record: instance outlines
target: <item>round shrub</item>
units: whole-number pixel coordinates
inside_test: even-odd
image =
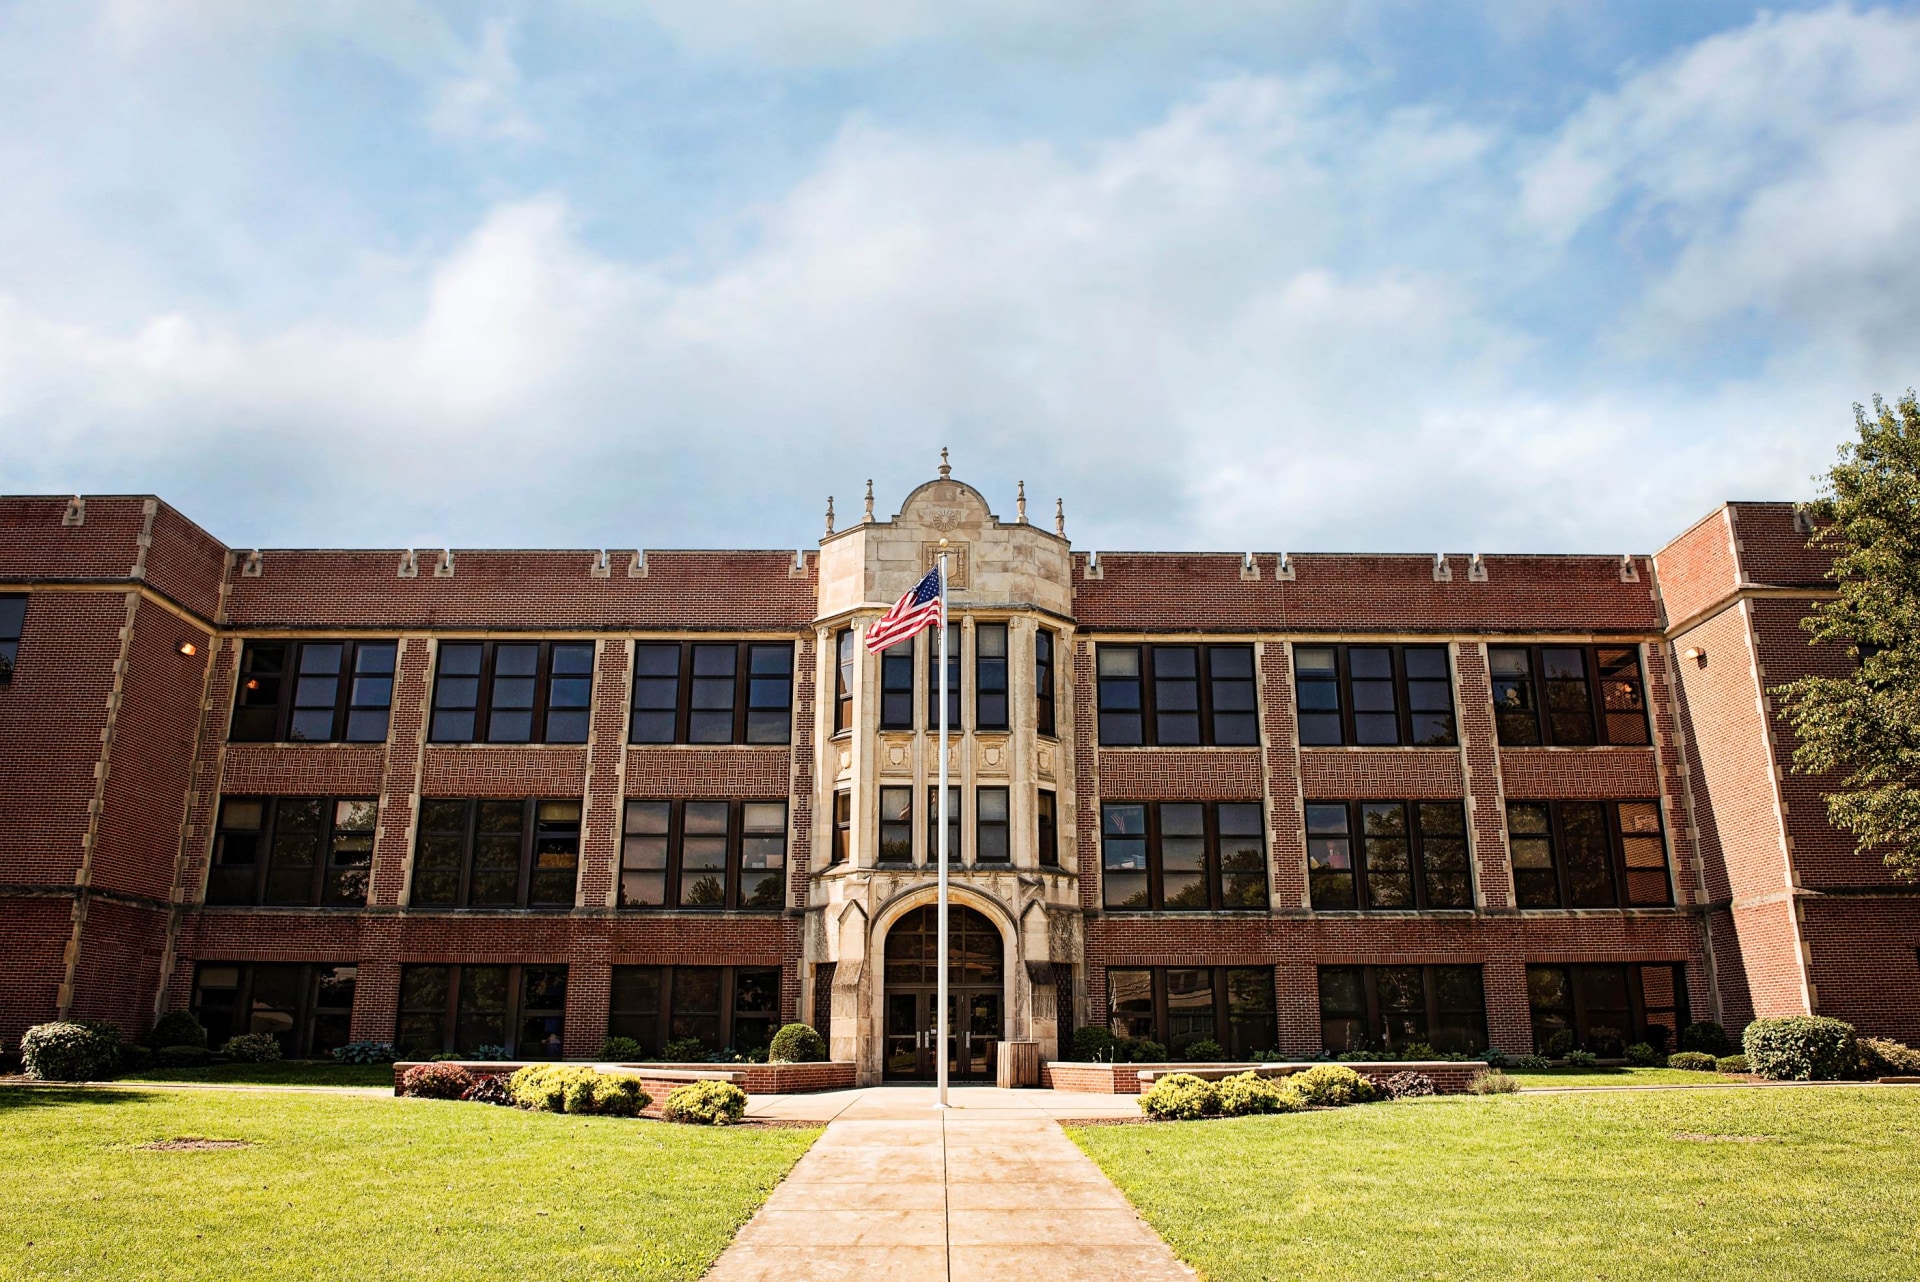
[[[163,1015],[155,1024],[146,1039],[147,1045],[156,1049],[166,1047],[184,1045],[204,1047],[208,1046],[208,1035],[206,1030],[192,1013],[186,1010],[175,1010]]]
[[[651,1100],[640,1088],[639,1079],[625,1073],[602,1073],[588,1066],[549,1064],[528,1065],[517,1071],[506,1081],[513,1103],[523,1108],[538,1111],[625,1116],[637,1115]]]
[[[1698,1021],[1685,1026],[1680,1037],[1680,1046],[1683,1051],[1702,1052],[1716,1057],[1731,1054],[1734,1048],[1724,1028],[1718,1023],[1711,1021]]]
[[[1137,1039],[1121,1039],[1116,1042],[1114,1063],[1167,1063],[1167,1048],[1156,1040],[1141,1038]]]
[[[499,1045],[490,1045],[485,1044],[475,1047],[470,1056],[455,1056],[475,1061],[499,1062],[507,1060],[508,1056],[505,1046]]]
[[[1527,1054],[1511,1057],[1503,1066],[1522,1071],[1542,1071],[1551,1068],[1551,1061],[1544,1056],[1536,1054]],[[1503,1065],[1490,1065],[1495,1068]]]
[[[1218,1112],[1225,1117],[1300,1111],[1305,1105],[1298,1093],[1273,1081],[1250,1072],[1225,1078],[1214,1086]]]
[[[508,1086],[516,1105],[522,1108],[537,1111],[562,1112],[564,1108],[566,1086],[570,1077],[580,1072],[581,1068],[552,1064],[533,1064],[515,1071],[508,1079]]]
[[[615,1036],[606,1038],[601,1045],[598,1056],[600,1060],[609,1062],[636,1061],[643,1059],[645,1054],[644,1049],[638,1041],[632,1038]]]
[[[1717,1072],[1717,1060],[1712,1054],[1696,1051],[1682,1051],[1669,1056],[1667,1060],[1667,1067],[1680,1070],[1706,1072]]]
[[[1563,1057],[1577,1047],[1577,1039],[1573,1029],[1561,1029],[1550,1037],[1545,1048],[1545,1053],[1548,1057],[1555,1058]]]
[[[71,1081],[99,1080],[110,1075],[116,1066],[119,1040],[117,1034],[109,1034],[100,1027],[65,1021],[57,1021],[30,1027],[21,1038],[20,1051],[25,1075],[36,1080]]]
[[[1218,1112],[1220,1107],[1219,1093],[1215,1085],[1192,1074],[1174,1073],[1157,1078],[1149,1089],[1140,1096],[1140,1106],[1148,1116],[1164,1120],[1192,1120]]]
[[[512,1095],[504,1079],[495,1076],[477,1078],[459,1097],[463,1101],[505,1106],[512,1106],[514,1102]]]
[[[279,1041],[271,1033],[253,1033],[231,1037],[221,1047],[219,1053],[234,1061],[249,1063],[261,1063],[277,1061],[283,1057]]]
[[[1225,1059],[1225,1051],[1216,1040],[1208,1038],[1199,1038],[1184,1044],[1179,1050],[1183,1059],[1189,1062],[1218,1063]]]
[[[640,1079],[629,1074],[595,1072],[591,1112],[608,1116],[637,1117],[652,1099],[641,1088]],[[584,1111],[574,1108],[571,1093],[568,1102],[568,1112]]]
[[[710,1053],[705,1044],[697,1037],[685,1037],[667,1041],[660,1056],[661,1061],[689,1063],[709,1061]]]
[[[1405,1098],[1431,1096],[1436,1093],[1432,1079],[1424,1074],[1410,1070],[1391,1075],[1378,1085],[1388,1100]]]
[[[337,1063],[365,1065],[388,1064],[396,1062],[398,1055],[392,1043],[380,1041],[362,1040],[347,1043],[335,1049],[332,1054]]]
[[[1854,1070],[1858,1062],[1858,1051],[1853,1026],[1831,1018],[1798,1016],[1776,1019],[1761,1019],[1749,1024],[1744,1034],[1744,1051],[1753,1073],[1775,1080],[1837,1080]]]
[[[746,1093],[732,1083],[713,1081],[691,1083],[678,1087],[669,1094],[662,1115],[668,1121],[710,1125],[726,1125],[740,1121],[748,1103]]]
[[[476,1083],[473,1075],[457,1064],[433,1062],[414,1065],[403,1072],[399,1094],[415,1097],[446,1100],[458,1100]]]
[[[1626,1047],[1625,1058],[1630,1065],[1645,1067],[1659,1066],[1663,1059],[1659,1052],[1649,1043],[1641,1042]]]
[[[1894,1040],[1878,1038],[1860,1038],[1858,1042],[1860,1071],[1862,1076],[1872,1078],[1887,1076],[1909,1076],[1920,1075],[1920,1052]]]
[[[1716,1071],[1727,1074],[1745,1074],[1750,1071],[1748,1059],[1743,1055],[1732,1055],[1719,1058],[1716,1062]]]
[[[811,1026],[798,1022],[785,1025],[774,1034],[768,1049],[768,1059],[775,1063],[813,1063],[827,1061],[829,1052],[825,1039]]]
[[[1587,1050],[1575,1049],[1567,1052],[1563,1058],[1566,1065],[1570,1067],[1589,1068],[1597,1066],[1598,1062],[1598,1056]]]
[[[1515,1093],[1520,1090],[1520,1082],[1497,1069],[1492,1069],[1474,1076],[1468,1086],[1469,1093],[1480,1095]]]
[[[1584,1048],[1598,1057],[1614,1058],[1622,1056],[1624,1051],[1624,1038],[1619,1030],[1604,1026],[1593,1026],[1590,1031]]]
[[[1431,1044],[1424,1042],[1412,1042],[1397,1048],[1394,1053],[1395,1058],[1406,1061],[1433,1061],[1441,1058],[1440,1054]]]
[[[1290,1077],[1287,1082],[1301,1094],[1306,1103],[1317,1106],[1334,1107],[1370,1102],[1379,1097],[1379,1090],[1369,1078],[1344,1065],[1322,1064]]]
[[[1075,1030],[1071,1042],[1071,1057],[1074,1062],[1110,1063],[1116,1061],[1116,1039],[1108,1028],[1097,1026],[1086,1026]]]

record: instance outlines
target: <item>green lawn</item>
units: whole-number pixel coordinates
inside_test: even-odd
[[[1715,1073],[1663,1068],[1619,1067],[1596,1067],[1592,1068],[1554,1068],[1542,1070],[1525,1070],[1505,1069],[1507,1075],[1519,1081],[1523,1088],[1664,1085],[1709,1086],[1743,1082],[1745,1078]]]
[[[294,1094],[0,1089],[0,1163],[12,1195],[0,1202],[0,1279],[481,1279],[693,1279],[702,1273],[818,1133],[799,1129],[710,1129],[622,1119],[564,1117],[475,1104]],[[214,1151],[148,1151],[140,1145],[185,1137],[246,1140],[252,1147]]]
[[[194,1082],[391,1088],[393,1083],[392,1065],[344,1065],[326,1061],[286,1060],[262,1064],[235,1063],[195,1068],[150,1068],[130,1073],[119,1080],[143,1082]]]
[[[1920,1276],[1920,1090],[1862,1087],[1442,1098],[1272,1117],[1157,1125],[1068,1128],[1075,1141],[1099,1163],[1175,1250],[1212,1282],[1264,1279],[1703,1279],[1910,1279]]]

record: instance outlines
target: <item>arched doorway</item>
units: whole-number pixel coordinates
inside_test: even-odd
[[[1004,1034],[1004,947],[1001,933],[984,914],[955,903],[949,907],[949,1038],[946,1050],[952,1080],[990,1079],[995,1075],[998,1045]],[[907,912],[892,925],[885,940],[884,1076],[896,1080],[930,1080],[936,1076],[938,955],[936,906],[928,905]]]

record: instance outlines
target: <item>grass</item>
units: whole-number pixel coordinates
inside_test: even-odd
[[[269,1063],[234,1063],[194,1068],[149,1068],[130,1073],[119,1080],[138,1082],[183,1082],[391,1088],[394,1082],[392,1065],[347,1065],[324,1061],[283,1060]]]
[[[0,1279],[431,1279],[693,1279],[700,1275],[814,1139],[813,1129],[710,1129],[622,1119],[569,1117],[455,1102],[213,1092],[134,1092],[0,1088],[0,1165],[16,1195],[0,1203]],[[251,1147],[214,1151],[146,1151],[142,1144],[184,1137],[246,1140]]]
[[[1255,1279],[1556,1279],[1915,1278],[1920,1268],[1920,1090],[1862,1087],[1802,1090],[1685,1091],[1551,1096],[1453,1097],[1272,1117],[1143,1126],[1069,1128],[1071,1133],[1179,1254],[1212,1282],[1251,1282]]]
[[[1542,1070],[1518,1070],[1508,1067],[1504,1072],[1520,1082],[1523,1088],[1668,1085],[1709,1086],[1743,1082],[1743,1077],[1660,1067],[1635,1067],[1553,1068]]]

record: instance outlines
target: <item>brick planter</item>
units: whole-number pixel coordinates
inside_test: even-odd
[[[681,1064],[600,1062],[583,1064],[606,1071],[621,1071],[640,1078],[643,1090],[653,1099],[646,1114],[655,1115],[674,1088],[696,1081],[726,1081],[738,1086],[749,1094],[789,1094],[851,1088],[855,1083],[855,1066],[851,1061],[792,1064]],[[546,1063],[551,1061],[457,1061],[458,1065],[476,1077],[505,1077],[530,1063]],[[418,1062],[405,1061],[394,1064],[394,1090],[398,1094],[403,1073]]]
[[[1041,1086],[1056,1090],[1105,1094],[1138,1094],[1159,1077],[1183,1072],[1211,1081],[1252,1071],[1265,1078],[1283,1078],[1316,1066],[1327,1061],[1281,1063],[1197,1064],[1178,1063],[1124,1064],[1053,1062],[1043,1065]],[[1383,1080],[1399,1072],[1416,1071],[1432,1079],[1436,1094],[1464,1093],[1474,1077],[1488,1069],[1486,1062],[1425,1061],[1359,1062],[1344,1065],[1374,1080]]]

